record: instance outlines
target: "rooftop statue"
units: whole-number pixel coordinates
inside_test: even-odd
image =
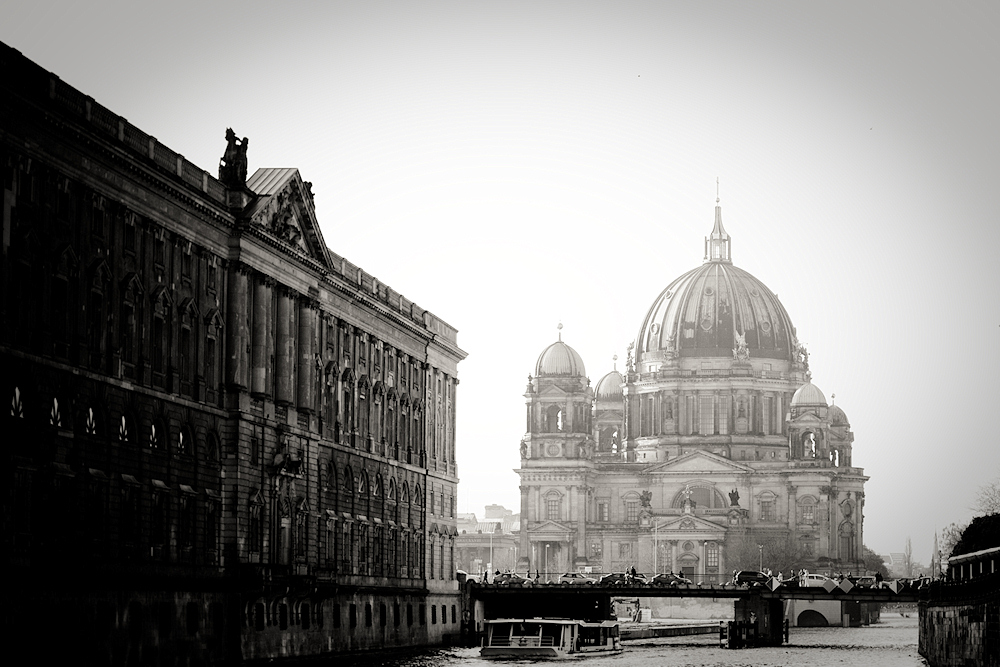
[[[246,136],[240,142],[231,127],[226,130],[227,147],[219,166],[219,180],[225,185],[232,188],[241,188],[245,186],[247,175],[247,155],[248,140]]]

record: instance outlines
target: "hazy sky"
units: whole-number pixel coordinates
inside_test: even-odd
[[[970,518],[976,487],[1000,476],[1000,279],[998,275],[1000,164],[1000,5],[995,2],[396,2],[3,2],[0,39],[213,174],[225,148],[225,128],[249,137],[249,167],[297,167],[316,193],[317,212],[328,246],[455,326],[469,358],[460,364],[458,405],[459,511],[481,513],[488,502],[519,510],[517,467],[527,376],[563,322],[563,339],[582,355],[593,385],[624,355],[650,305],[669,281],[702,262],[703,238],[712,228],[717,176],[735,264],[753,273],[779,295],[809,352],[814,383],[846,411],[855,434],[854,461],[868,473],[865,543],[880,552],[901,551],[909,535],[916,559],[928,562],[935,529]]]

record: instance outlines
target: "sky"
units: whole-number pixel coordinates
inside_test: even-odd
[[[318,220],[330,248],[456,327],[468,358],[459,365],[458,418],[459,511],[481,514],[488,503],[519,511],[518,468],[527,377],[562,322],[563,339],[581,354],[594,386],[635,337],[648,308],[671,279],[700,264],[714,217],[716,181],[735,263],[776,291],[809,351],[813,382],[848,415],[855,437],[853,461],[871,477],[866,485],[865,544],[880,553],[902,550],[910,537],[915,560],[929,563],[935,530],[971,519],[977,487],[1000,478],[996,411],[1000,405],[1000,281],[996,269],[1000,224],[995,201],[1000,190],[1000,5],[994,2],[531,2],[74,2],[1,0],[0,39],[212,174],[226,147],[225,128],[249,138],[248,167],[296,167],[313,186]]]

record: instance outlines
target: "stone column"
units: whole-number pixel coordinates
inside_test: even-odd
[[[527,570],[533,563],[538,564],[534,554],[529,548],[529,532],[528,528],[530,519],[529,512],[529,487],[523,485],[519,487],[520,493],[521,530],[519,532],[519,551],[521,555],[518,560],[517,567],[518,571]]]
[[[293,296],[287,288],[280,287],[277,301],[277,319],[276,324],[277,336],[275,356],[275,399],[277,403],[284,405],[292,404],[293,397],[293,380],[295,352],[294,324],[294,309]]]
[[[671,551],[671,559],[670,570],[676,573],[678,572],[677,563],[677,540],[669,540]]]
[[[316,335],[316,304],[310,302],[306,299],[301,299],[299,303],[298,318],[298,379],[297,406],[300,411],[310,412],[314,410],[316,397],[314,395],[316,364],[314,359],[315,355],[314,342]]]
[[[228,331],[226,369],[225,380],[228,386],[243,391],[248,390],[249,350],[249,337],[248,316],[250,312],[249,295],[249,267],[240,263],[233,263],[228,275],[229,289],[227,315],[227,327]]]
[[[253,312],[251,384],[251,391],[254,395],[263,396],[270,395],[269,374],[272,351],[271,342],[271,317],[272,289],[270,281],[266,276],[260,276],[255,277],[253,299]]]

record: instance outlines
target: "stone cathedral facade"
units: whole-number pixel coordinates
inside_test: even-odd
[[[714,228],[705,241],[705,263],[670,282],[643,316],[622,372],[612,369],[592,387],[580,355],[561,337],[540,353],[526,388],[526,433],[520,444],[521,527],[519,568],[553,574],[590,567],[592,571],[682,572],[696,581],[729,580],[733,569],[795,567],[818,571],[859,571],[863,540],[864,472],[852,463],[853,436],[846,414],[811,383],[807,353],[778,297],[754,276],[732,264],[732,246],[717,202]]]
[[[458,362],[464,358],[454,327],[327,248],[316,217],[312,187],[295,169],[247,169],[247,143],[230,130],[217,178],[10,48],[0,43],[0,166],[3,178],[3,253],[0,262],[0,386],[6,400],[0,466],[3,481],[2,560],[8,580],[3,596],[5,628],[41,653],[61,650],[88,664],[221,664],[362,649],[432,644],[459,632],[461,612],[454,563],[456,512],[455,416]]]

